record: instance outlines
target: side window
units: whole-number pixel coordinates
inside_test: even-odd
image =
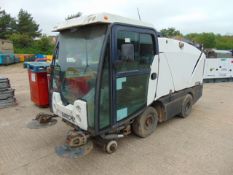
[[[152,63],[154,55],[154,47],[152,37],[152,35],[148,34],[140,34],[140,48],[139,46],[140,50],[140,64],[149,65]]]
[[[154,54],[154,47],[153,38],[151,34],[145,34],[136,32],[126,31],[118,31],[117,34],[117,59],[116,64],[117,72],[122,72],[126,71],[144,69],[149,67],[153,60]]]
[[[117,64],[118,64],[117,68],[117,72],[122,72],[124,71],[137,69],[137,65],[139,58],[139,33],[135,32],[125,31],[118,31],[117,34]]]

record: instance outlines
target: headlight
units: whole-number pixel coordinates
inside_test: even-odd
[[[81,113],[81,108],[78,104],[76,107],[78,113]]]
[[[79,121],[77,122],[81,122],[81,118],[79,114],[76,114],[76,119]]]
[[[80,117],[81,113],[81,108],[78,103],[74,104],[75,106],[74,107],[74,111],[75,115],[74,115],[79,123],[81,122],[81,115]]]

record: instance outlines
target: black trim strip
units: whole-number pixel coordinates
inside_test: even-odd
[[[96,82],[95,96],[94,100],[95,98],[94,117],[94,130],[95,132],[91,134],[93,135],[97,135],[99,131],[99,110],[100,106],[99,102],[100,98],[101,79],[103,70],[104,56],[107,44],[107,42],[109,38],[111,32],[110,28],[111,30],[110,24],[107,28],[107,30],[103,44],[101,51],[100,59],[97,73]]]
[[[192,74],[193,74],[202,56],[203,52],[203,50],[202,50],[200,55],[193,69]]]
[[[151,71],[150,68],[148,69],[138,70],[134,70],[126,72],[120,72],[116,74],[116,78],[118,78],[128,76],[126,77],[133,76],[142,75],[146,74],[150,74]]]

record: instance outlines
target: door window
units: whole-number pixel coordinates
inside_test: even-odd
[[[139,52],[139,34],[135,32],[125,31],[118,31],[117,34],[117,58],[116,62],[117,66],[117,72],[122,72],[130,70],[134,70],[138,68]],[[127,52],[124,50],[128,50],[130,53],[129,52],[127,56]]]
[[[117,121],[119,121],[136,112],[142,108],[146,103],[147,99],[148,77],[148,74],[144,74],[142,75],[132,76],[128,76],[117,78],[116,81],[117,86],[116,89],[116,95]]]
[[[134,70],[145,69],[149,67],[153,59],[154,53],[153,42],[152,35],[150,34],[145,34],[136,32],[126,31],[118,31],[117,34],[117,58],[116,62],[117,72],[123,72],[131,70]]]
[[[116,66],[116,77],[117,75],[116,82],[116,120],[119,121],[133,114],[143,108],[146,104],[147,100],[147,96],[148,84],[150,72],[150,66],[153,60],[154,54],[154,48],[153,39],[151,34],[145,34],[137,32],[127,31],[117,31],[117,57],[115,61]],[[133,74],[134,71],[137,71],[137,73]]]
[[[140,34],[140,44],[139,46],[140,50],[139,48],[140,52],[139,50],[140,56],[140,62],[141,64],[146,66],[151,65],[151,64],[153,60],[154,54],[154,50],[152,36],[149,34]]]

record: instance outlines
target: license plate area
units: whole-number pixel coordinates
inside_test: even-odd
[[[62,118],[66,119],[64,120],[68,120],[68,121],[73,123],[74,125],[75,123],[75,118],[74,117],[63,112],[61,112]]]

